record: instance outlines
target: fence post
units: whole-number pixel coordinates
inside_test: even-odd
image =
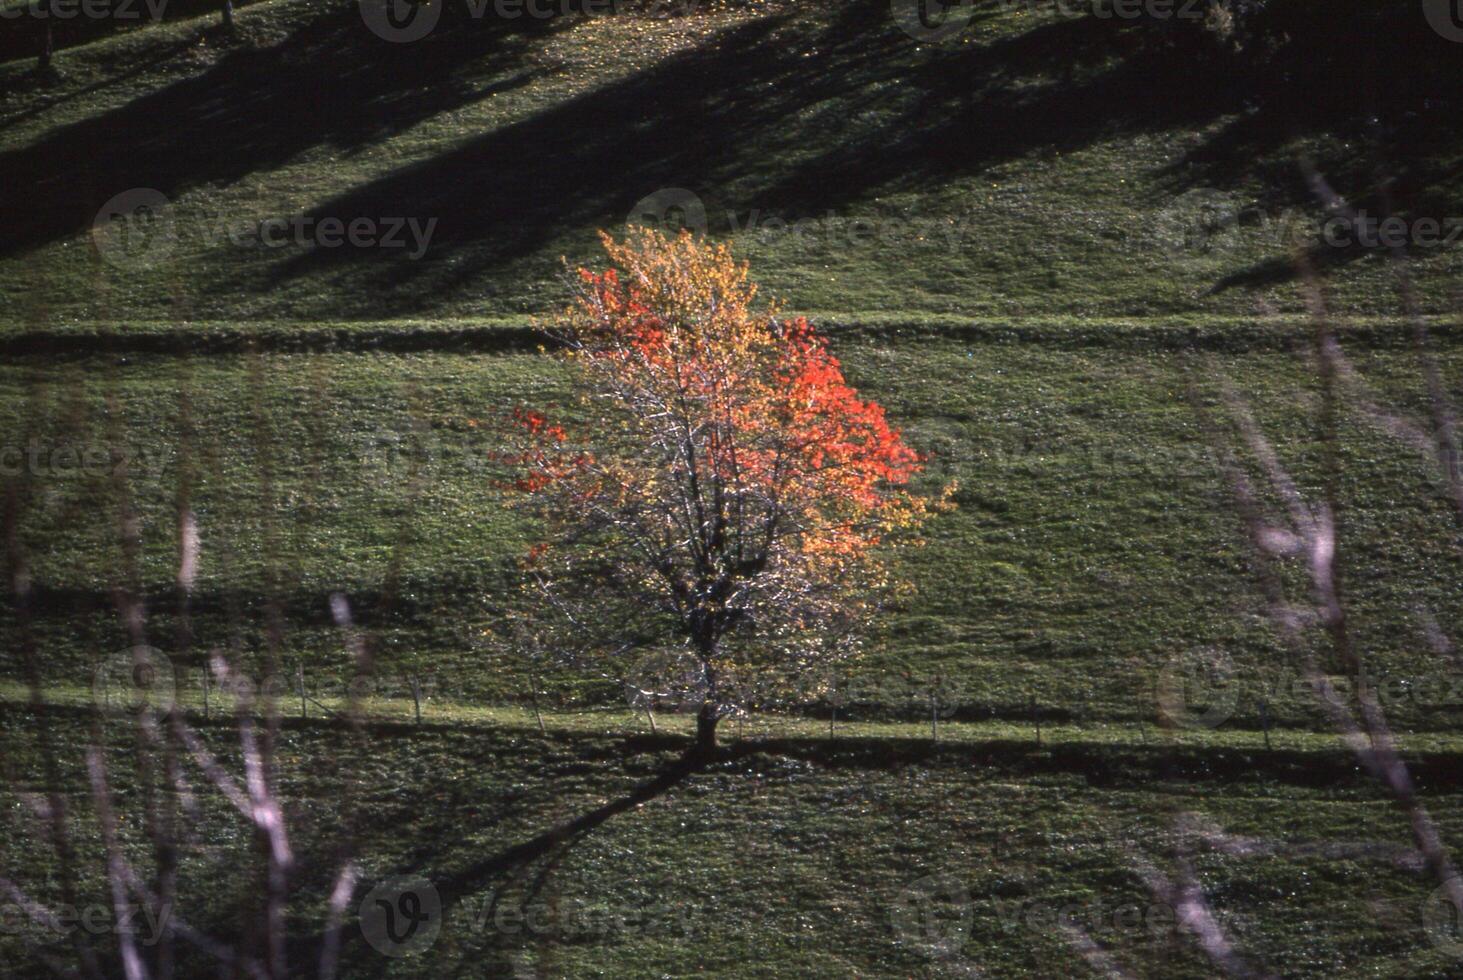
[[[1143,744],[1147,745],[1146,729],[1144,713],[1144,700],[1140,688],[1135,699],[1137,704],[1137,724],[1140,734],[1140,739]]]
[[[299,686],[301,711],[301,717],[304,718],[308,717],[307,704],[307,698],[303,660],[297,663],[297,678]]]
[[[837,684],[836,676],[830,683],[825,698],[828,704],[830,712],[829,723],[829,735],[830,739],[835,738],[835,731],[838,699]]]
[[[541,715],[538,697],[538,679],[536,675],[531,675],[530,679],[531,691],[531,702],[538,726],[541,734],[546,734],[546,730],[544,722]]]

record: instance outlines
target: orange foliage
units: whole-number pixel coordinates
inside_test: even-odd
[[[554,424],[537,411],[519,411],[514,419],[525,444],[518,487],[558,523],[577,526],[576,546],[597,539],[603,549],[620,549],[628,583],[644,586],[644,599],[677,618],[683,635],[709,665],[717,658],[721,640],[740,630],[784,636],[864,607],[857,589],[872,590],[884,581],[873,549],[894,534],[915,530],[927,514],[927,500],[905,489],[923,463],[878,405],[851,388],[823,336],[803,318],[784,320],[775,305],[755,310],[756,287],[724,246],[642,230],[623,243],[602,236],[613,267],[603,272],[579,271],[577,298],[556,325],[583,392],[584,424]]]

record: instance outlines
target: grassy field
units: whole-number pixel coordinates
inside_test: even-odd
[[[0,502],[31,601],[0,600],[0,874],[55,902],[62,875],[46,837],[42,790],[62,786],[85,904],[107,901],[84,746],[106,743],[126,854],[146,863],[146,802],[190,808],[178,908],[196,928],[245,940],[262,885],[249,828],[216,796],[180,799],[138,777],[132,729],[91,708],[95,678],[129,648],[118,597],[143,599],[146,639],[177,668],[177,700],[227,767],[240,768],[224,695],[201,686],[210,649],[277,691],[285,722],[275,756],[297,853],[287,930],[300,950],[319,933],[343,842],[352,841],[365,889],[395,873],[427,876],[448,912],[429,954],[389,960],[357,940],[343,949],[343,976],[1028,976],[1111,972],[1078,956],[1064,914],[1137,977],[1205,977],[1215,971],[1142,876],[1193,862],[1196,879],[1244,954],[1275,976],[1456,976],[1457,952],[1423,931],[1430,890],[1405,818],[1341,747],[1272,628],[1218,458],[1238,437],[1204,427],[1231,384],[1309,495],[1328,479],[1320,387],[1293,245],[1320,277],[1345,350],[1378,404],[1426,420],[1428,396],[1395,268],[1381,249],[1319,245],[1307,163],[1358,208],[1442,221],[1463,209],[1458,56],[1407,4],[1275,2],[1243,51],[1194,26],[977,3],[965,30],[941,44],[915,42],[878,2],[623,4],[614,15],[473,19],[455,3],[427,42],[392,45],[366,31],[355,3],[257,0],[223,33],[212,4],[179,3],[159,25],[71,24],[52,73],[33,71],[34,24],[0,35]],[[500,503],[494,424],[520,403],[574,412],[568,383],[531,324],[564,300],[561,260],[596,262],[595,232],[670,203],[752,262],[754,279],[829,330],[849,376],[930,456],[924,487],[959,479],[958,503],[899,564],[914,590],[875,624],[864,656],[834,679],[725,723],[726,756],[694,765],[681,758],[692,719],[663,703],[652,718],[626,706],[618,663],[594,677],[529,663],[501,628],[520,600],[514,562],[538,531]],[[1463,664],[1440,636],[1463,637],[1459,524],[1433,463],[1388,434],[1351,399],[1338,424],[1340,564],[1351,632],[1447,844],[1462,843]],[[1416,246],[1404,251],[1448,395],[1463,400],[1462,250]],[[262,229],[331,220],[401,226],[402,247],[266,245]],[[343,722],[351,638],[331,618],[341,595],[376,656],[360,732]],[[1234,669],[1187,707],[1224,709],[1211,727],[1174,713],[1166,682],[1220,652]],[[137,236],[89,228],[104,202],[144,187],[162,196]],[[18,930],[0,921],[0,974],[41,975],[31,942],[63,952],[66,937]],[[185,622],[176,586],[180,503],[195,514],[200,563]],[[31,703],[25,649],[32,648],[45,707]]]
[[[1196,868],[1231,933],[1281,976],[1446,976],[1453,962],[1423,935],[1419,911],[1428,893],[1408,837],[1388,802],[1335,750],[1267,752],[1154,746],[1047,745],[1001,739],[946,745],[789,737],[736,743],[728,759],[688,772],[677,770],[677,740],[463,723],[440,726],[377,725],[360,738],[320,723],[287,726],[277,749],[294,831],[315,842],[355,833],[371,878],[407,870],[434,880],[450,908],[430,956],[386,961],[361,944],[347,949],[346,972],[363,976],[773,976],[794,965],[803,976],[1047,976],[1072,967],[1073,952],[1056,925],[1060,914],[1081,925],[1139,975],[1200,978],[1212,972],[1133,870],[1141,859],[1166,867],[1182,838],[1268,841],[1267,847],[1239,857],[1216,843],[1200,845]],[[232,902],[244,902],[257,882],[235,870],[247,865],[250,843],[230,814],[208,810],[193,820],[180,879],[184,894],[206,889],[212,900],[187,909],[194,927],[228,932]],[[333,853],[324,846],[300,854],[295,932],[319,929]],[[1459,834],[1457,773],[1452,754],[1414,761],[1449,834]],[[1,711],[13,771],[36,776],[34,717]],[[60,746],[77,748],[87,737],[80,721],[57,716],[50,723]],[[44,875],[47,860],[23,844],[9,854],[18,871]],[[124,725],[117,732],[121,798],[128,801]],[[89,817],[86,797],[71,801],[78,827]]]
[[[430,674],[435,697],[496,704],[525,701],[529,667],[491,631],[515,595],[513,566],[534,532],[502,507],[492,425],[518,403],[551,404],[568,395],[552,361],[538,353],[267,352],[186,358],[147,354],[21,359],[0,370],[1,400],[16,447],[54,447],[31,482],[21,535],[30,555],[46,672],[57,682],[84,682],[99,661],[127,644],[110,596],[122,584],[148,597],[151,642],[167,651],[175,644],[176,499],[186,476],[202,552],[192,609],[193,651],[180,665],[201,671],[203,650],[226,646],[262,657],[268,607],[282,609],[286,660],[305,663],[323,689],[338,685],[348,657],[329,613],[331,594],[347,594],[360,621],[381,636],[384,682],[399,686],[402,671]],[[1320,708],[1294,682],[1263,614],[1239,522],[1195,412],[1225,376],[1249,399],[1289,466],[1311,487],[1319,480],[1314,381],[1303,330],[1276,328],[1272,344],[1214,327],[1207,350],[1179,336],[1170,350],[1152,342],[1013,342],[910,331],[892,341],[848,336],[841,348],[852,379],[884,403],[931,459],[928,484],[960,479],[959,510],[939,518],[924,547],[901,559],[916,591],[882,623],[867,657],[849,671],[842,697],[855,716],[898,718],[923,714],[936,677],[945,714],[964,719],[1027,717],[1033,697],[1050,718],[1126,722],[1153,715],[1156,678],[1179,656],[1219,647],[1246,673],[1234,724],[1256,726],[1262,697],[1279,724],[1315,725]],[[1463,709],[1453,667],[1427,650],[1426,623],[1454,624],[1463,613],[1455,574],[1457,529],[1428,461],[1400,447],[1359,414],[1346,420],[1343,552],[1356,634],[1375,672],[1397,679],[1396,720],[1421,729],[1452,729]],[[1379,327],[1351,338],[1354,363],[1381,398],[1417,414],[1421,396],[1417,364],[1400,331]],[[614,664],[603,679],[549,675],[550,696],[565,705],[611,703],[619,697]],[[124,503],[142,522],[141,557],[128,572],[117,521]],[[115,446],[128,461],[126,481],[85,459]],[[1453,376],[1463,355],[1447,333],[1442,362]]]
[[[1192,23],[1059,15],[1016,5],[977,4],[967,29],[941,44],[918,43],[898,28],[887,3],[722,2],[692,5],[690,15],[656,17],[625,4],[620,16],[471,17],[456,3],[422,44],[388,44],[366,30],[355,4],[274,0],[241,8],[232,38],[207,15],[124,32],[64,52],[56,78],[38,79],[25,58],[0,64],[0,212],[8,232],[0,257],[7,321],[81,322],[519,316],[557,304],[559,257],[590,258],[597,228],[619,228],[643,199],[672,188],[694,193],[711,233],[734,240],[766,286],[797,309],[844,316],[1245,315],[1299,310],[1288,245],[1323,217],[1300,165],[1307,159],[1359,208],[1445,221],[1459,211],[1456,58],[1414,11],[1359,2],[1278,4],[1269,31],[1292,41],[1273,65],[1232,58]],[[265,244],[260,222],[294,218],[435,222],[427,247],[319,247]],[[1313,248],[1314,263],[1337,272],[1332,302],[1339,313],[1394,314],[1397,296],[1379,248]],[[105,201],[142,187],[164,195],[155,250],[98,257],[84,234]],[[1411,249],[1430,311],[1450,311],[1460,251],[1438,246]],[[1376,92],[1374,106],[1358,107],[1356,91]]]

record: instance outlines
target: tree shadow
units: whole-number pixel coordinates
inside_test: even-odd
[[[1179,71],[1196,72],[1181,50],[1205,43],[1187,33],[1089,17],[1059,19],[987,44],[924,53],[891,22],[886,4],[866,0],[841,8],[833,20],[816,22],[781,12],[736,27],[636,74],[327,201],[310,212],[315,220],[389,214],[437,220],[426,259],[409,263],[383,249],[341,247],[293,254],[276,264],[268,281],[273,287],[306,276],[334,276],[332,295],[370,295],[372,308],[399,311],[432,307],[497,276],[516,276],[515,264],[570,235],[583,239],[594,227],[617,227],[641,198],[667,187],[687,187],[705,199],[712,233],[729,231],[728,212],[770,211],[790,221],[861,202],[877,192],[927,189],[1025,155],[1068,152],[1124,134],[1202,123],[1227,110],[1214,85],[1162,86]],[[1216,74],[1227,70],[1221,58],[1206,62]]]
[[[485,905],[474,914],[477,922],[489,921],[495,914],[506,891],[534,872],[535,863],[542,862],[537,874],[536,887],[540,887],[551,871],[580,843],[611,819],[663,795],[713,762],[735,757],[739,749],[729,749],[714,758],[686,753],[663,767],[658,773],[618,798],[558,824],[525,841],[512,845],[446,876],[434,876],[432,882],[440,898],[443,916],[471,897],[492,889]],[[362,948],[364,937],[358,920],[344,923],[339,936],[342,962],[349,963],[358,956],[364,961],[375,955]],[[291,962],[307,969],[317,961],[325,937],[319,934],[294,938],[290,943]],[[685,739],[656,738],[632,740],[625,745],[631,752],[656,751],[685,746]],[[435,856],[425,852],[398,873],[407,876],[420,873]],[[354,909],[356,899],[347,906]]]
[[[216,22],[221,16],[222,0],[152,0],[153,9],[143,0],[93,0],[87,5],[88,15],[53,18],[51,22],[53,50],[58,54],[67,49],[135,30],[145,30],[160,22],[177,21],[211,15]],[[46,22],[38,17],[27,15],[6,21],[5,33],[0,34],[0,63],[36,57],[41,47]],[[236,0],[235,12],[260,0]],[[46,0],[33,0],[33,5],[43,4]]]
[[[28,108],[7,116],[0,117],[0,132],[14,127],[28,120],[44,115],[60,106],[67,105],[145,74],[166,64],[185,52],[188,48],[197,42],[197,36],[189,36],[172,44],[157,49],[147,57],[138,59],[123,69],[101,80],[65,93],[49,100],[36,102]],[[34,74],[20,78],[18,87],[31,86],[44,86],[48,84],[44,77]]]
[[[537,35],[562,28],[565,18],[471,19],[457,6],[448,9],[431,37],[414,44],[393,44],[370,33],[354,3],[319,14],[273,47],[235,47],[208,71],[137,99],[120,108],[59,129],[38,142],[0,155],[6,179],[0,193],[0,220],[5,228],[0,255],[20,253],[85,229],[108,197],[135,187],[153,188],[171,199],[197,186],[231,184],[257,171],[279,168],[307,150],[327,145],[349,155],[441,113],[528,83],[540,70],[523,64],[523,56]]]
[[[1444,78],[1462,79],[1456,59],[1395,85],[1407,72],[1398,45],[1414,44],[1431,51],[1448,44],[1395,10],[1382,18],[1401,32],[1360,59],[1343,56],[1377,28],[1375,10],[1347,3],[1325,27],[1301,36],[1295,13],[1256,29],[1287,40],[1262,56],[1232,51],[1198,26],[1143,18],[1057,17],[987,43],[921,52],[890,23],[886,4],[863,1],[816,25],[784,14],[761,18],[640,73],[323,203],[311,213],[318,219],[393,213],[438,220],[427,259],[409,263],[381,250],[343,248],[296,253],[273,267],[271,286],[308,276],[334,276],[332,295],[369,295],[398,312],[434,306],[494,280],[551,271],[517,265],[568,237],[622,224],[635,202],[660,189],[683,186],[704,197],[711,232],[726,233],[754,207],[793,222],[896,191],[927,192],[1014,159],[1070,154],[1100,142],[1159,132],[1218,130],[1171,166],[1155,165],[1154,176],[1176,194],[1195,186],[1234,187],[1262,182],[1273,189],[1262,205],[1293,203],[1306,193],[1291,145],[1295,139],[1346,132],[1378,104],[1400,119],[1420,97],[1432,108],[1396,127],[1373,128],[1366,143],[1398,153],[1420,148],[1440,119],[1438,97],[1423,95]],[[1417,161],[1394,173],[1393,188],[1410,207],[1455,199],[1457,168]],[[1349,187],[1370,176],[1346,171],[1355,150],[1339,149],[1318,160]],[[1334,68],[1344,62],[1346,85],[1334,85]]]
[[[1353,208],[1377,216],[1447,218],[1463,204],[1463,167],[1457,163],[1456,149],[1463,140],[1463,121],[1458,93],[1463,92],[1463,62],[1456,44],[1438,35],[1415,7],[1337,0],[1319,20],[1314,9],[1305,4],[1272,4],[1256,14],[1251,50],[1235,55],[1236,83],[1243,96],[1241,110],[1160,172],[1161,184],[1176,193],[1199,185],[1250,194],[1256,207],[1273,217],[1290,210],[1323,217],[1326,211],[1311,189],[1303,164],[1322,174]],[[1298,272],[1282,241],[1276,243],[1278,254],[1218,279],[1210,293],[1270,286],[1293,280]],[[1324,272],[1336,272],[1377,252],[1354,244],[1341,247],[1313,244],[1305,249],[1309,265]]]
[[[1151,133],[1210,132],[1173,164],[1155,164],[1153,176],[1176,195],[1191,187],[1263,187],[1263,207],[1301,202],[1306,193],[1289,147],[1299,137],[1336,136],[1419,156],[1392,173],[1399,211],[1418,206],[1423,196],[1454,201],[1458,174],[1443,153],[1424,154],[1430,134],[1458,135],[1461,124],[1445,111],[1462,75],[1451,48],[1412,10],[1374,11],[1362,0],[1342,0],[1321,22],[1287,4],[1265,9],[1250,47],[1237,53],[1192,22],[1053,14],[982,43],[922,47],[899,30],[882,0],[856,0],[823,18],[783,8],[715,34],[649,67],[323,201],[308,213],[312,220],[405,217],[434,222],[426,255],[413,262],[402,249],[348,245],[241,258],[228,272],[252,290],[273,290],[310,277],[323,284],[292,304],[295,316],[376,317],[428,312],[518,278],[552,275],[552,253],[590,247],[595,227],[620,227],[637,201],[661,188],[686,187],[703,197],[714,234],[756,209],[791,221],[853,206],[885,192],[935,190],[1013,159],[1066,155],[1098,143]],[[0,213],[11,233],[0,254],[24,251],[85,228],[101,201],[120,189],[149,185],[171,196],[199,185],[228,183],[325,144],[350,153],[434,115],[533,80],[536,69],[524,67],[534,33],[563,28],[559,21],[467,21],[459,12],[422,44],[390,45],[368,34],[353,6],[316,19],[274,49],[234,52],[212,70],[0,158],[15,191],[0,192]],[[1344,141],[1316,159],[1345,192],[1371,179],[1372,161]],[[1017,15],[992,2],[975,12],[978,24]]]

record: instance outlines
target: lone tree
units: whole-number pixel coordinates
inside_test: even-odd
[[[804,319],[783,320],[775,306],[754,312],[755,286],[724,245],[706,244],[685,233],[672,240],[646,228],[622,242],[601,235],[613,267],[600,274],[580,269],[575,300],[552,327],[580,400],[579,422],[556,421],[533,409],[515,411],[514,486],[551,531],[546,542],[533,547],[524,561],[573,647],[611,674],[634,659],[674,652],[689,666],[681,676],[697,710],[697,748],[714,749],[717,722],[747,702],[751,687],[806,676],[855,649],[858,629],[892,585],[883,555],[888,545],[911,540],[931,509],[929,501],[904,489],[922,464],[876,403],[859,398],[819,334]]]

